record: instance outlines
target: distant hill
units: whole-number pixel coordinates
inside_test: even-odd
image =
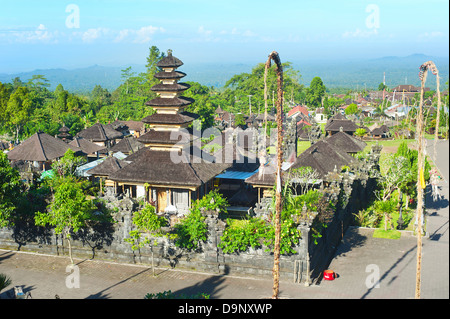
[[[302,76],[302,83],[308,87],[313,77],[320,76],[326,87],[332,88],[343,87],[355,89],[357,88],[361,89],[365,87],[370,88],[377,88],[379,84],[383,82],[383,75],[385,72],[386,81],[386,85],[391,88],[401,84],[408,84],[420,86],[420,80],[418,76],[420,65],[430,60],[434,62],[438,68],[441,80],[441,88],[449,78],[449,59],[445,58],[428,56],[421,54],[416,54],[404,57],[389,56],[376,59],[358,60],[335,63],[337,62],[307,63],[303,64],[300,62],[294,63],[294,68],[299,69]],[[429,76],[425,85],[435,90],[436,84],[434,76]]]
[[[356,89],[369,88],[376,88],[383,80],[383,75],[385,71],[387,87],[394,87],[400,84],[410,84],[420,86],[418,75],[420,65],[427,61],[432,60],[438,67],[441,79],[441,88],[449,78],[449,63],[448,58],[432,57],[421,54],[415,54],[405,57],[388,56],[376,59],[358,60],[339,62],[328,61],[320,62],[292,61],[293,67],[300,71],[302,84],[308,87],[314,76],[319,76],[327,88],[335,88],[342,87]],[[13,78],[18,77],[24,82],[36,74],[42,74],[50,81],[51,89],[55,89],[58,84],[62,84],[66,90],[76,93],[88,93],[98,84],[112,92],[121,84],[121,70],[129,66],[115,67],[95,66],[70,70],[62,69],[53,69],[39,70],[14,74],[0,74],[0,82],[11,82]],[[195,81],[207,86],[222,87],[233,75],[251,71],[254,66],[249,64],[201,63],[183,65],[180,70],[188,74],[182,81]],[[427,86],[433,89],[435,88],[435,76],[428,76]],[[141,65],[132,65],[133,71],[137,73],[145,71],[145,67]]]
[[[109,90],[114,90],[121,84],[121,67],[105,67],[96,65],[89,67],[70,70],[62,69],[51,69],[35,70],[30,72],[26,72],[14,74],[0,74],[0,82],[11,82],[15,77],[19,77],[24,82],[28,81],[33,75],[40,74],[45,76],[51,85],[50,89],[54,90],[58,84],[62,84],[65,89],[74,93],[83,93],[90,92],[98,84]]]

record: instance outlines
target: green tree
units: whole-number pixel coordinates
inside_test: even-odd
[[[326,88],[322,81],[320,77],[314,77],[311,82],[306,94],[306,99],[308,106],[313,107],[311,108],[316,108],[320,107],[322,103],[322,99],[325,95]]]
[[[356,128],[355,135],[361,138],[366,135],[367,132],[366,131],[364,128],[358,128],[357,130]]]
[[[7,105],[12,91],[10,87],[0,82],[0,114],[3,116],[0,116],[0,131],[1,133],[3,131],[3,127],[7,124],[6,111],[7,113]]]
[[[158,80],[154,78],[154,75],[160,70],[157,66],[157,64],[161,59],[165,57],[165,53],[164,52],[160,52],[159,48],[155,46],[153,46],[149,48],[149,54],[147,58],[146,71],[147,69],[146,76],[147,80],[150,87],[160,82]]]
[[[380,83],[378,87],[378,91],[382,91],[388,88],[384,83]]]
[[[345,114],[348,115],[358,114],[360,111],[358,107],[355,103],[351,103],[345,110]]]
[[[15,129],[15,137],[18,141],[20,132],[24,125],[29,119],[33,111],[33,102],[29,93],[28,89],[24,87],[20,87],[11,95],[7,104],[6,113],[7,123]]]
[[[56,187],[54,193],[51,203],[48,207],[46,212],[37,212],[35,216],[35,224],[39,226],[44,226],[49,225],[54,226],[55,234],[63,236],[63,239],[67,241],[69,249],[69,256],[72,264],[73,264],[71,239],[71,233],[76,233],[84,226],[88,220],[92,219],[92,214],[95,208],[92,200],[87,199],[86,195],[83,190],[82,184],[78,182],[72,177],[63,177]]]
[[[194,250],[199,248],[200,242],[206,241],[207,237],[207,226],[205,222],[206,217],[202,215],[202,209],[206,211],[215,211],[219,214],[226,214],[226,209],[228,206],[228,201],[216,190],[211,191],[201,199],[197,200],[193,203],[189,213],[182,221],[175,225],[176,236],[175,243],[178,247],[185,248],[189,250]]]
[[[52,164],[52,168],[60,177],[64,177],[73,176],[77,167],[82,164],[86,161],[85,158],[79,156],[75,156],[75,152],[69,148],[67,150],[62,158]]]
[[[130,231],[129,235],[130,237],[125,239],[125,241],[131,243],[133,251],[145,246],[145,245],[149,244],[151,248],[151,252],[152,264],[153,275],[155,275],[154,260],[154,256],[153,247],[156,246],[157,242],[154,237],[159,237],[163,236],[162,227],[167,226],[167,220],[163,217],[158,216],[155,211],[155,207],[147,203],[144,208],[134,213],[132,221],[135,228],[134,230]]]
[[[21,193],[21,178],[19,172],[10,165],[6,154],[0,151],[0,228],[6,227],[14,224],[14,216]]]
[[[235,118],[234,123],[236,127],[244,127],[246,123],[245,122],[244,115],[241,113],[237,113],[239,114],[236,114]]]
[[[264,113],[264,83],[265,63],[259,63],[253,68],[251,73],[243,73],[235,75],[225,83],[224,89],[219,95],[221,100],[220,105],[226,106],[234,113],[238,113],[249,114],[249,95],[251,95],[251,103],[252,113]],[[286,100],[297,102],[302,99],[303,87],[299,82],[301,77],[299,71],[294,70],[290,62],[282,63],[283,71],[283,89],[287,95]],[[273,95],[277,90],[277,78],[275,68],[275,64],[268,69],[267,84],[267,93],[272,96],[271,101],[274,100]],[[275,110],[275,105],[268,106]]]

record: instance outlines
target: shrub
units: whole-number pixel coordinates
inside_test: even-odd
[[[265,221],[257,218],[253,218],[246,220],[235,220],[227,219],[227,227],[224,232],[219,245],[218,246],[222,249],[224,253],[230,253],[242,251],[246,251],[250,247],[255,248],[260,247],[264,238],[267,228]]]

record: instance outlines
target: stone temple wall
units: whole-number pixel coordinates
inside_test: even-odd
[[[203,211],[208,228],[208,239],[197,252],[188,251],[178,248],[168,237],[157,238],[158,244],[152,248],[146,247],[134,252],[129,244],[125,239],[133,228],[132,219],[133,212],[140,208],[135,200],[127,197],[119,199],[112,197],[106,201],[109,208],[114,209],[115,223],[95,223],[73,235],[72,254],[74,258],[104,260],[125,263],[152,265],[152,255],[155,266],[194,270],[219,274],[234,274],[263,277],[272,277],[273,255],[267,251],[267,246],[238,253],[224,254],[218,246],[226,224],[216,212]],[[353,220],[353,213],[364,207],[376,186],[376,154],[364,164],[351,168],[353,173],[330,174],[331,183],[322,191],[331,200],[335,200],[337,204],[332,218],[322,230],[320,238],[313,238],[311,230],[312,220],[301,221],[297,224],[302,236],[294,248],[295,254],[280,256],[280,279],[298,282],[314,281],[319,279],[333,257],[336,249],[346,230]],[[0,249],[27,251],[68,257],[68,245],[49,228],[37,227],[31,222],[24,222],[13,227],[0,229]],[[270,202],[266,202],[254,209],[255,215],[264,218],[270,216]]]

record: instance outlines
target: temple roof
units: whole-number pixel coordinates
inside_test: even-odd
[[[59,132],[64,133],[68,133],[70,130],[67,126],[63,125],[59,130]]]
[[[161,68],[168,67],[178,67],[183,65],[183,62],[177,58],[173,56],[171,51],[169,49],[168,54],[169,55],[160,60],[157,64],[157,66]]]
[[[108,176],[113,173],[128,165],[128,162],[124,160],[120,160],[115,157],[112,156],[105,159],[105,160],[95,167],[89,170],[89,174],[93,176]]]
[[[158,144],[165,144],[172,145],[180,143],[186,144],[191,142],[193,140],[192,129],[189,129],[177,131],[162,131],[150,129],[148,132],[138,138],[138,141],[145,144],[157,143]]]
[[[160,91],[179,92],[184,91],[190,88],[190,85],[185,83],[165,84],[161,84],[163,83],[155,85],[150,89],[153,91]]]
[[[62,157],[69,148],[71,149],[76,153],[82,151],[78,147],[70,145],[59,139],[49,135],[43,132],[39,131],[23,142],[8,153],[8,160],[15,160],[34,161],[43,162],[56,159]]]
[[[358,139],[346,133],[342,132],[337,133],[327,137],[326,140],[328,142],[339,149],[344,151],[348,153],[356,153],[364,150],[367,145],[368,144],[363,141]]]
[[[123,134],[113,129],[113,128],[110,124],[106,125],[104,125],[100,123],[97,123],[92,126],[83,130],[77,134],[79,135],[77,136],[93,141],[100,142],[121,138],[123,137]]]
[[[86,139],[76,136],[69,144],[69,145],[74,146],[80,148],[82,152],[88,155],[97,152],[104,150],[106,150],[104,146],[100,146]]]
[[[179,96],[181,97],[168,98],[164,98],[158,97],[147,102],[145,104],[152,107],[154,106],[159,107],[183,107],[191,104],[195,102],[195,100],[191,98],[183,97]]]
[[[299,155],[290,169],[292,169],[309,166],[317,171],[322,179],[326,176],[328,172],[332,172],[335,167],[340,171],[341,167],[350,164],[355,159],[345,151],[335,146],[330,142],[325,139],[317,142]]]
[[[127,136],[129,137],[125,137],[116,144],[110,148],[110,151],[115,152],[121,152],[125,154],[130,154],[135,153],[140,149],[146,146],[140,142],[133,136]]]
[[[182,78],[186,76],[186,73],[178,71],[174,71],[168,72],[164,71],[160,71],[154,75],[154,78],[159,79],[178,79]]]
[[[165,151],[158,151],[147,148],[143,148],[131,158],[126,158],[133,161],[130,164],[108,176],[112,180],[122,182],[149,183],[158,185],[168,185],[192,187],[199,187],[203,183],[207,182],[226,169],[230,165],[222,164],[210,163],[203,160],[200,157],[194,158],[192,151],[187,154],[177,150]],[[197,151],[201,154],[201,150]]]
[[[145,117],[147,118],[142,119],[142,122],[150,124],[182,124],[191,122],[200,117],[198,115],[194,113],[186,112],[181,112],[183,113],[171,114],[161,114],[156,113],[152,115]]]
[[[355,132],[358,127],[353,121],[347,119],[343,120],[339,119],[333,119],[326,124],[325,129],[327,131],[340,131],[341,127],[342,127],[343,131],[346,132]]]

